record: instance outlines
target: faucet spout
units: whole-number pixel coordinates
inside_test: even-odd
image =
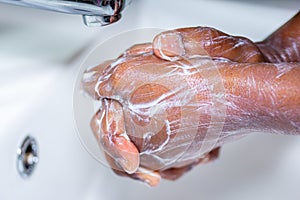
[[[0,0],[0,3],[5,3],[10,4],[47,10],[64,13],[73,14],[78,14],[83,16],[84,23],[88,26],[103,26],[111,24],[117,21],[121,18],[121,12],[124,8],[130,4],[131,0],[17,0],[19,1],[13,0]]]

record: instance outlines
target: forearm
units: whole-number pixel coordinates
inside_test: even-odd
[[[263,130],[270,132],[276,131],[288,134],[300,134],[300,63],[290,64],[286,63],[278,64],[266,64],[262,63],[258,64],[235,64],[235,65],[225,63],[221,64],[219,69],[223,79],[226,93],[227,109],[227,114],[225,126],[225,131],[234,130],[238,128],[253,129],[258,131]]]
[[[257,43],[260,50],[264,56],[266,61],[274,63],[281,62],[300,62],[300,12],[297,14],[285,24],[268,37],[268,38],[261,42]]]

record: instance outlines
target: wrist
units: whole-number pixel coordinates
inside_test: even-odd
[[[295,134],[300,134],[300,86],[300,64],[262,64],[243,64],[235,63],[237,64],[221,63],[219,70],[222,75],[226,92],[227,110],[227,115],[226,122],[233,125],[226,127],[229,129],[254,129],[258,131],[264,130],[271,131],[280,131]]]

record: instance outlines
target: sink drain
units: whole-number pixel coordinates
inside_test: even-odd
[[[20,175],[24,178],[28,178],[33,172],[38,162],[38,146],[36,140],[31,136],[27,136],[23,141],[20,147],[18,148],[17,153],[17,168]]]

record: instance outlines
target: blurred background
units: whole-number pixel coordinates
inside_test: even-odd
[[[132,180],[119,177],[95,160],[83,147],[76,132],[73,117],[72,98],[75,81],[79,71],[80,64],[90,49],[119,33],[139,28],[150,28],[173,29],[178,27],[199,26],[210,26],[231,34],[245,36],[255,41],[262,40],[299,11],[300,2],[296,0],[276,1],[242,0],[190,0],[180,1],[132,0],[131,4],[122,12],[122,18],[116,23],[103,27],[89,27],[85,26],[80,15],[72,15],[15,6],[0,3],[0,156],[1,160],[0,171],[0,200],[33,199],[86,199],[90,200],[131,199],[217,199],[239,200],[254,199],[283,199],[296,200],[300,199],[300,137],[260,134],[252,135],[222,148],[220,158],[214,163],[197,167],[176,182],[164,181],[156,188],[150,188]],[[22,167],[25,158],[29,158],[29,163]],[[32,140],[24,141],[29,134]],[[25,151],[25,157],[21,154]]]

